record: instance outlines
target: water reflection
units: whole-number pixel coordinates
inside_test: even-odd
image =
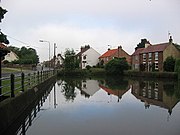
[[[62,89],[61,87],[62,90],[61,91],[64,96],[65,96],[67,102],[68,101],[74,101],[75,98],[77,94],[76,95],[75,88],[76,84],[77,86],[78,81],[77,80],[73,80],[69,78],[65,78],[63,81],[62,86],[61,84]]]
[[[117,78],[119,79],[111,77],[109,78],[104,79],[106,80],[100,80],[99,83],[99,87],[103,89],[103,90],[107,92],[108,95],[114,95],[118,97],[117,100],[117,102],[119,102],[124,94],[130,89],[130,84],[129,86],[128,80],[126,80],[122,78]]]
[[[180,100],[180,91],[178,88],[178,82],[174,81],[171,82],[166,80],[156,80],[158,81],[147,80],[145,81],[142,80],[138,81],[133,81],[132,84],[132,93],[136,98],[141,100],[144,104],[145,109],[149,108],[151,104],[152,105],[153,105],[161,107],[167,109],[169,114],[171,115],[172,111],[172,110],[175,106]]]
[[[26,133],[29,127],[33,125],[32,124],[35,119],[37,120],[38,113],[41,111],[46,111],[46,109],[42,109],[42,108],[44,104],[44,103],[48,97],[52,88],[53,88],[53,84],[52,84],[49,89],[42,94],[41,97],[40,97],[24,111],[18,119],[13,123],[12,124],[7,131],[4,132],[3,135],[26,135]]]
[[[94,95],[99,89],[100,91],[100,87],[98,85],[98,81],[96,80],[92,80],[88,79],[86,80],[82,80],[81,83],[80,82],[78,87],[81,92],[81,95],[83,95],[87,98],[89,98],[89,97]]]
[[[178,109],[174,109],[177,104],[180,100],[180,85],[177,81],[154,80],[145,80],[117,78],[108,77],[103,79],[80,79],[66,78],[58,79],[56,84],[53,86],[52,90],[48,91],[25,113],[25,115],[18,125],[16,122],[15,125],[19,126],[18,130],[8,130],[17,134],[51,134],[50,130],[55,134],[104,134],[102,135],[111,134],[117,134],[120,132],[123,134],[169,134],[175,131],[175,133],[180,133],[178,130],[178,126],[180,122],[179,113]],[[167,124],[164,120],[164,115],[166,119],[167,114],[175,117]],[[109,97],[112,97],[114,102],[109,102]],[[45,99],[49,98],[49,100]]]

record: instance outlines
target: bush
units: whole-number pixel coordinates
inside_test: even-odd
[[[180,67],[180,59],[176,59],[175,66],[175,67],[174,71],[177,72],[178,72],[178,70]]]
[[[106,64],[105,69],[108,74],[112,74],[117,75],[125,73],[124,72],[124,70],[128,70],[129,68],[129,66],[125,58],[116,58],[110,61]]]
[[[164,62],[164,66],[163,64],[164,71],[173,72],[174,72],[175,62],[175,58],[174,58],[171,56],[169,56],[169,58],[168,56]]]
[[[89,65],[87,65],[86,68],[88,70],[90,70],[91,66]]]
[[[10,63],[9,61],[5,60],[3,62],[4,65]]]

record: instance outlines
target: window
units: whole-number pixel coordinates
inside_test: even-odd
[[[82,61],[83,65],[84,68],[86,65],[86,61]]]
[[[152,60],[152,53],[149,53],[149,60]]]
[[[136,55],[135,58],[136,61],[138,61],[138,55]]]
[[[158,52],[155,52],[155,60],[158,60]]]
[[[83,59],[85,60],[86,59],[86,55],[82,57],[84,58]]]
[[[109,59],[107,56],[106,60],[108,61]]]
[[[143,54],[143,61],[146,61],[146,54]]]
[[[158,62],[155,62],[155,70],[158,70]]]
[[[139,64],[135,64],[135,69],[139,69]]]

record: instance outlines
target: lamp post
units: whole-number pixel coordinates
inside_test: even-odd
[[[39,42],[47,42],[49,45],[49,71],[50,69],[50,42],[45,40],[39,40]]]
[[[54,44],[54,68],[55,70],[55,65],[56,53],[56,49],[57,47],[55,42]]]

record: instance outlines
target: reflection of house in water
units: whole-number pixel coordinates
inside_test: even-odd
[[[110,95],[114,95],[118,97],[118,102],[119,102],[123,95],[129,90],[129,86],[128,85],[127,89],[119,90],[121,89],[113,90],[103,85],[99,84],[100,88],[101,88],[107,92],[109,96]]]
[[[81,93],[81,95],[85,95],[84,96],[89,98],[89,97],[94,95],[100,88],[99,89],[98,81],[94,80],[83,80],[81,84],[82,85],[77,87],[80,89]]]
[[[144,102],[145,108],[149,108],[150,105],[154,105],[162,107],[166,109],[168,109],[169,114],[171,114],[174,107],[179,101],[179,99],[175,96],[174,92],[175,90],[174,88],[175,84],[170,82],[169,83],[167,82],[159,81],[155,82],[151,81],[141,81],[139,82],[135,81],[132,86],[132,93],[136,98],[142,100],[140,101]],[[169,93],[171,94],[168,94]]]

